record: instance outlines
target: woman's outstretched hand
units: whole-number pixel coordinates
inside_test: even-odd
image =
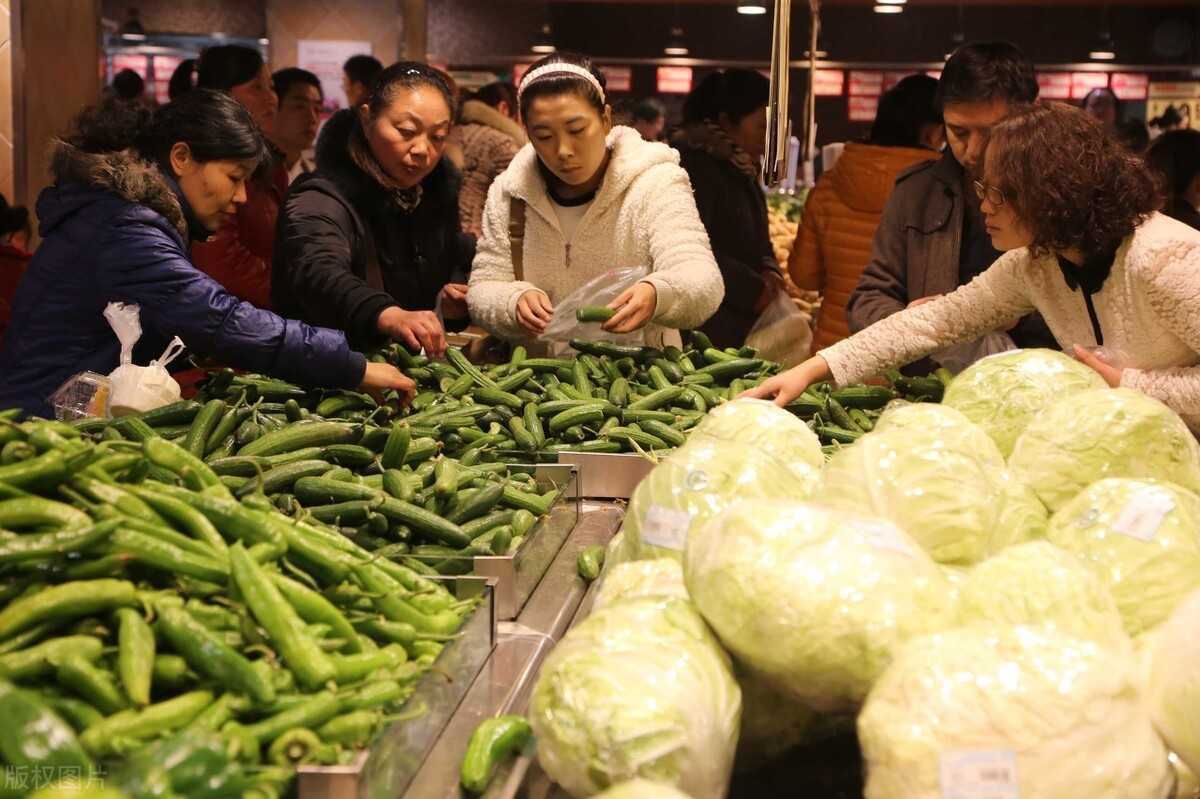
[[[831,374],[827,363],[821,356],[814,356],[795,367],[771,378],[754,388],[742,393],[739,397],[765,399],[773,400],[780,407],[786,406],[802,394],[809,385],[828,378]]]

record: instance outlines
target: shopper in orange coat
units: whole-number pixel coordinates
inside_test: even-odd
[[[822,175],[806,202],[801,224],[788,266],[792,280],[803,290],[821,292],[823,298],[812,350],[823,349],[850,335],[845,314],[847,302],[870,258],[873,239],[883,210],[899,173],[917,164],[936,159],[945,141],[941,118],[933,102],[938,81],[923,75],[910,75],[882,96],[869,141],[848,143],[833,169]]]

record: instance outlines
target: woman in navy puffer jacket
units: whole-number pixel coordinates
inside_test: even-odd
[[[119,343],[102,312],[110,301],[139,304],[143,334],[133,357],[141,365],[159,356],[175,334],[193,351],[235,366],[313,385],[411,392],[414,384],[390,365],[368,363],[363,355],[350,349],[343,333],[288,320],[235,298],[189,262],[189,241],[206,239],[246,201],[245,183],[267,156],[266,144],[248,113],[238,102],[219,92],[196,90],[153,113],[113,104],[83,112],[71,137],[57,143],[50,166],[57,181],[38,196],[37,210],[43,242],[28,267],[16,295],[12,319],[0,357],[0,408],[18,407],[31,414],[52,415],[47,399],[68,377],[85,370],[106,374],[118,366]]]

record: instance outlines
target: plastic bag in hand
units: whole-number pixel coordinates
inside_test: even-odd
[[[121,344],[120,364],[109,376],[112,386],[110,409],[112,416],[120,416],[147,411],[179,400],[181,393],[180,387],[165,367],[185,350],[182,340],[175,336],[160,357],[147,366],[137,366],[132,363],[133,348],[141,337],[140,310],[137,304],[109,303],[104,312]]]
[[[644,344],[645,332],[640,330],[624,334],[615,334],[602,330],[599,323],[578,322],[575,311],[584,306],[606,306],[622,293],[647,277],[651,271],[645,267],[632,267],[611,270],[591,280],[558,302],[553,316],[541,338],[548,341],[565,342],[575,338],[581,338],[635,345]]]
[[[794,366],[807,358],[811,349],[813,336],[810,317],[802,311],[785,291],[779,291],[762,313],[747,336],[746,344],[756,349],[759,357],[780,363],[784,367]]]

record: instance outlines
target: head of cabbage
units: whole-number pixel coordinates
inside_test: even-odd
[[[1071,552],[1090,565],[1113,596],[1129,634],[1135,636],[1164,621],[1183,598],[1200,583],[1200,496],[1174,485],[1162,482],[1113,478],[1093,483],[1062,507],[1050,520],[1047,535],[1050,541]]]
[[[716,408],[691,434],[687,443],[674,451],[641,482],[632,495],[623,526],[624,545],[632,557],[644,559],[667,557],[680,558],[689,531],[741,499],[758,497],[803,498],[810,491],[824,460],[818,438],[802,421],[771,403],[758,400],[737,400]]]
[[[1062,352],[1048,349],[1025,349],[1001,353],[981,359],[956,376],[944,395],[943,404],[960,411],[992,438],[1004,457],[1009,457],[1018,437],[1029,422],[1047,408],[1078,392],[1106,387],[1104,380],[1094,370]]]
[[[692,799],[688,795],[669,784],[637,778],[614,786],[596,795],[595,799]]]
[[[1189,594],[1165,622],[1146,638],[1142,689],[1154,723],[1168,745],[1180,757],[1191,773],[1200,773],[1200,674],[1195,666],[1200,660],[1200,589]]]
[[[639,777],[671,784],[697,799],[723,799],[730,777],[740,721],[741,697],[728,658],[691,603],[680,598],[655,596],[622,599],[602,607],[571,630],[547,657],[533,692],[529,717],[538,742],[538,760],[547,774],[574,797],[588,797],[623,781]]]
[[[1087,486],[1107,477],[1145,478],[1169,481],[1194,491],[1200,489],[1200,444],[1177,414],[1161,402],[1134,390],[1105,388],[1071,394],[1032,419],[1019,436],[1008,463],[1015,476],[1032,488],[1048,509],[1055,512]]]
[[[681,563],[670,557],[621,563],[615,566],[603,577],[593,601],[593,608],[598,609],[621,599],[646,596],[661,596],[688,599]]]
[[[1007,474],[994,443],[956,411],[934,405],[907,405],[883,413],[879,427],[850,446],[835,453],[825,468],[813,495],[828,504],[852,512],[889,519],[913,536],[938,563],[970,566],[1009,545],[1036,537],[1043,532],[1046,514],[1029,490]]]
[[[875,685],[858,719],[859,738],[867,765],[866,799],[941,799],[948,796],[975,796],[965,792],[972,784],[993,789],[988,795],[1045,799],[1166,799],[1174,781],[1164,748],[1136,691],[1132,658],[1095,642],[1079,640],[1049,628],[983,624],[960,628],[910,641]],[[986,768],[990,782],[980,780]]]
[[[988,623],[1035,626],[1044,625],[1081,639],[1110,644],[1116,648],[1128,649],[1130,644],[1115,603],[1104,582],[1080,560],[1070,553],[1046,541],[1036,541],[1008,548],[977,565],[968,573],[959,593],[960,621],[965,624]]]
[[[687,588],[695,604],[726,647],[740,661],[772,682],[775,688],[821,712],[855,710],[900,643],[910,637],[939,629],[954,620],[951,588],[937,566],[906,533],[885,520],[860,516],[813,504],[748,499],[693,531],[683,559]]]

